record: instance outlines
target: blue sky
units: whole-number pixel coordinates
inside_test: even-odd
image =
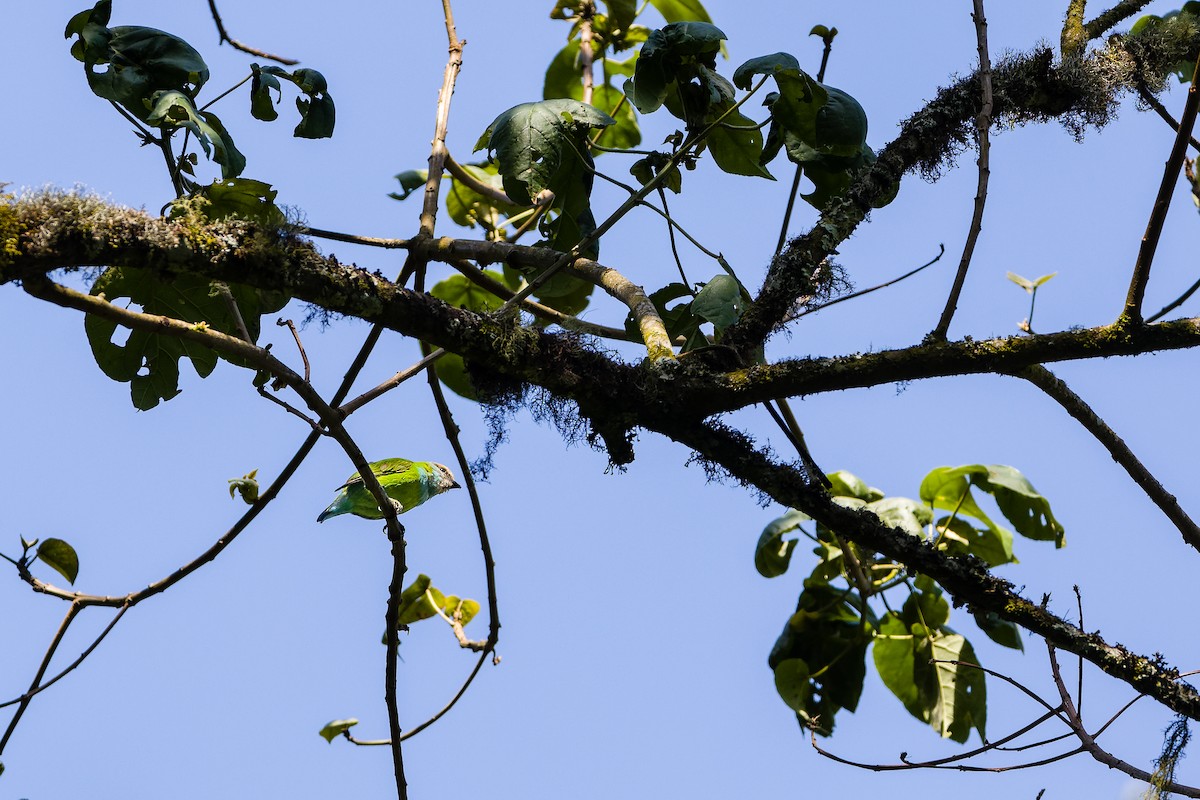
[[[487,668],[458,708],[404,750],[414,796],[558,797],[779,796],[890,792],[899,799],[955,790],[983,797],[1124,797],[1126,779],[1084,759],[1000,776],[923,772],[878,775],[835,765],[814,754],[775,692],[765,656],[794,604],[804,569],[769,582],[753,571],[753,543],[778,512],[731,486],[709,484],[680,447],[643,433],[628,472],[608,475],[604,455],[576,446],[519,413],[482,491],[498,565],[503,664]],[[320,446],[278,500],[219,560],[164,595],[134,608],[83,668],[35,700],[4,755],[3,797],[59,798],[388,796],[391,765],[385,751],[325,743],[315,732],[331,718],[358,716],[363,737],[386,736],[379,637],[390,564],[377,524],[351,518],[313,521],[350,468],[331,442]],[[37,302],[12,285],[0,289],[3,524],[0,551],[16,555],[18,536],[67,538],[81,554],[81,590],[120,595],[159,579],[208,546],[241,514],[225,482],[252,469],[273,477],[305,434],[303,425],[253,394],[247,375],[224,363],[203,382],[185,368],[181,396],[145,414],[132,410],[126,387],[105,379],[89,356],[79,315]],[[828,470],[849,469],[890,494],[915,496],[921,476],[938,465],[983,462],[1018,466],[1049,499],[1068,532],[1066,550],[1024,541],[1004,575],[1073,620],[1073,583],[1083,591],[1086,628],[1189,670],[1200,662],[1189,620],[1192,552],[1108,456],[1053,403],[1013,378],[971,377],[810,397],[794,404],[816,459]],[[390,201],[393,173],[425,165],[446,49],[438,3],[355,3],[330,15],[327,3],[225,4],[231,34],[324,72],[338,105],[338,133],[328,142],[291,139],[288,102],[274,126],[250,120],[240,94],[219,107],[249,164],[245,175],[267,181],[315,227],[397,237],[416,231],[417,204]],[[1057,124],[995,133],[990,198],[978,251],[951,336],[1010,335],[1026,315],[1028,298],[1003,275],[1059,273],[1038,296],[1037,330],[1105,324],[1116,316],[1173,132],[1126,100],[1117,122],[1077,143]],[[708,0],[706,5],[729,40],[725,74],[750,57],[786,49],[815,72],[821,52],[812,24],[840,28],[826,78],[864,104],[876,149],[952,75],[969,73],[976,54],[969,5]],[[75,4],[43,3],[2,7],[8,74],[0,179],[18,187],[79,186],[152,213],[171,197],[160,156],[139,148],[126,123],[90,92],[61,35]],[[906,178],[899,197],[844,246],[838,259],[861,288],[905,272],[947,246],[942,264],[899,286],[804,319],[770,344],[770,358],[863,351],[915,343],[936,324],[970,218],[976,176],[970,153],[937,184]],[[1200,507],[1191,469],[1198,434],[1187,421],[1197,389],[1190,352],[1056,367],[1191,509]],[[461,161],[497,113],[540,96],[543,70],[565,39],[566,25],[547,19],[550,3],[458,3],[455,12],[467,49],[451,117],[449,148]],[[702,162],[671,211],[755,286],[774,245],[791,172],[780,160],[776,183],[724,175]],[[484,585],[466,493],[454,493],[408,515],[409,563],[446,591],[484,599]],[[869,679],[858,714],[841,716],[831,749],[858,760],[894,761],[900,751],[928,758],[957,751],[909,716],[878,681]],[[412,382],[349,421],[370,459],[397,456],[452,460],[423,383]],[[15,697],[26,685],[65,608],[0,573],[0,693]],[[408,727],[438,710],[472,666],[443,628],[424,622],[402,644],[402,710]],[[214,89],[239,81],[253,59],[217,46],[206,4],[115,0],[114,23],[155,26],[185,36],[209,61]],[[1155,266],[1146,307],[1161,307],[1195,279],[1193,246],[1200,224],[1185,188],[1179,188]],[[659,219],[642,214],[604,241],[603,260],[653,289],[676,274]],[[994,56],[1058,39],[1059,4],[1012,0],[988,9]],[[368,326],[342,320],[302,330],[318,389],[331,393]],[[1031,639],[1023,656],[991,645],[958,611],[951,622],[973,639],[983,662],[1051,694],[1045,652]],[[1116,753],[1149,769],[1169,716],[1141,703],[1107,736]],[[996,738],[1037,714],[1015,691],[990,683],[989,733]],[[386,337],[360,383],[365,388],[417,359],[416,344]],[[1086,713],[1101,722],[1132,694],[1088,669]],[[325,242],[323,250],[388,274],[399,269],[400,255]],[[454,407],[469,455],[480,455],[488,432],[477,407],[459,400]],[[88,611],[59,652],[70,659],[108,622],[103,611]],[[754,408],[730,418],[771,442],[768,419]],[[624,311],[598,298],[585,318],[619,325]],[[644,120],[645,142],[659,142],[674,126],[657,115]],[[695,251],[683,254],[696,281],[716,271]],[[277,353],[294,353],[284,331],[265,326]],[[598,185],[596,209],[612,209],[621,198]],[[620,176],[627,167],[608,155],[597,165]],[[793,231],[814,220],[801,206]]]

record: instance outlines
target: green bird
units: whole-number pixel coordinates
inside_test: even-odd
[[[398,458],[393,458],[374,462],[368,465],[388,496],[399,505],[396,513],[404,513],[445,491],[460,487],[450,470],[442,464],[431,462],[415,462]],[[340,488],[334,500],[319,516],[316,521],[322,522],[329,517],[349,513],[369,519],[383,519],[382,514],[375,499],[367,489],[359,473],[355,471]]]

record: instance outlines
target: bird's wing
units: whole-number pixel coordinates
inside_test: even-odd
[[[396,473],[404,472],[412,468],[414,461],[400,458],[391,458],[371,463],[369,466],[377,478]],[[362,483],[362,479],[359,472],[354,472],[339,489]]]

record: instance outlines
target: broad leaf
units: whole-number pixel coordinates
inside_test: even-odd
[[[229,179],[218,179],[211,184],[197,187],[189,199],[202,198],[207,201],[201,212],[204,217],[211,220],[234,218],[250,220],[270,229],[278,228],[286,224],[286,217],[274,202],[277,192],[269,183],[241,177]],[[187,209],[179,200],[171,204],[167,216],[172,219],[186,215]]]
[[[784,535],[798,529],[802,522],[812,519],[802,512],[790,509],[787,513],[768,524],[761,534],[756,546],[754,558],[755,567],[762,577],[771,578],[781,575],[787,570],[792,553],[797,543],[796,539],[783,540]]]
[[[315,139],[331,137],[335,128],[336,116],[336,108],[333,100],[328,91],[327,81],[319,71],[307,68],[303,68],[290,72],[276,66],[259,67],[256,63],[252,68],[257,76],[261,74],[285,79],[297,86],[304,96],[296,98],[296,105],[302,119],[292,133],[295,137]],[[257,101],[253,99],[259,90],[256,81],[252,86],[252,104]],[[268,117],[257,117],[264,120]],[[263,104],[261,98],[258,103]]]
[[[712,65],[726,35],[708,22],[674,22],[651,33],[641,50],[635,66],[634,77],[625,83],[625,93],[641,113],[650,113],[661,107],[677,85],[685,85],[698,74],[694,65]]]
[[[111,12],[111,1],[101,0],[90,10],[74,15],[66,27],[65,37],[79,36],[71,49],[72,55],[84,64],[89,86],[96,95],[119,104],[139,119],[147,120],[152,96],[159,91],[178,91],[193,99],[209,77],[209,70],[199,53],[185,41],[176,36],[153,28],[138,26],[107,27]],[[108,66],[105,71],[97,71],[96,66]]]
[[[741,288],[734,277],[724,273],[719,273],[709,280],[696,295],[692,302],[692,312],[710,322],[721,332],[739,319],[744,309]]]
[[[156,92],[151,99],[152,111],[144,118],[148,124],[166,129],[184,128],[192,132],[208,156],[221,165],[223,178],[234,178],[244,170],[246,163],[245,157],[238,151],[225,127],[214,113],[197,110],[191,98],[182,92],[175,90]]]
[[[1022,651],[1024,650],[1020,627],[1014,623],[1001,618],[994,612],[977,612],[973,614],[977,625],[992,641],[1003,646]]]
[[[407,199],[411,194],[419,189],[423,189],[428,181],[428,170],[407,170],[393,176],[400,185],[401,191],[398,193],[394,192],[387,195],[393,199],[400,201]]]
[[[933,470],[922,481],[920,492],[922,500],[936,508],[951,510],[958,508],[960,514],[966,514],[982,521],[990,528],[998,528],[976,504],[970,492],[972,486],[993,495],[1001,511],[1019,533],[1031,539],[1055,541],[1057,548],[1065,545],[1064,529],[1053,515],[1048,500],[1039,494],[1019,471],[1010,466],[973,464],[956,467],[944,467]]]
[[[907,498],[899,497],[892,497],[878,500],[868,503],[866,508],[873,513],[889,526],[899,528],[916,537],[922,537],[924,533],[924,526],[932,523],[932,513],[927,506]]]
[[[857,498],[866,502],[872,502],[884,498],[884,493],[878,489],[869,486],[859,478],[848,471],[841,470],[827,474],[827,478],[832,482],[828,492],[835,497],[840,496]]]
[[[69,583],[74,584],[79,572],[79,561],[77,553],[72,546],[63,540],[55,538],[48,538],[41,542],[37,551],[37,557],[47,565],[63,576]]]
[[[179,359],[188,357],[200,378],[207,377],[217,365],[218,355],[208,347],[170,335],[162,335],[134,329],[123,344],[113,342],[118,324],[94,315],[84,317],[84,326],[97,364],[106,375],[114,380],[130,383],[134,407],[146,411],[179,394]],[[124,298],[141,307],[144,312],[208,326],[231,335],[237,335],[236,321],[224,297],[205,279],[188,275],[177,275],[166,281],[148,270],[124,267],[112,267],[105,271],[92,286],[92,295],[103,294],[110,303]],[[261,315],[277,310],[286,302],[286,297],[231,284],[229,288],[252,339],[257,339]]]
[[[685,21],[712,22],[711,17],[699,0],[650,0],[650,4],[670,23]]]

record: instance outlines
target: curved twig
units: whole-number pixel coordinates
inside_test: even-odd
[[[989,132],[992,120],[993,106],[992,71],[988,50],[987,25],[983,0],[973,0],[974,10],[972,17],[976,27],[979,62],[979,79],[981,90],[981,108],[976,119],[977,138],[979,153],[976,164],[978,168],[977,189],[971,222],[955,278],[940,319],[930,336],[936,340],[945,340],[958,302],[982,227],[982,219],[986,203],[990,171],[990,145]]]
[[[270,60],[289,66],[299,64],[298,60],[282,57],[247,45],[229,36],[223,24],[214,0],[208,0],[210,11],[218,32],[221,42],[229,44],[236,49],[251,55]]]
[[[1043,366],[1034,365],[1015,374],[1030,382],[1058,403],[1096,439],[1179,531],[1185,542],[1200,552],[1200,528],[1182,508],[1175,497],[1167,491],[1124,442],[1085,401],[1064,382]]]

